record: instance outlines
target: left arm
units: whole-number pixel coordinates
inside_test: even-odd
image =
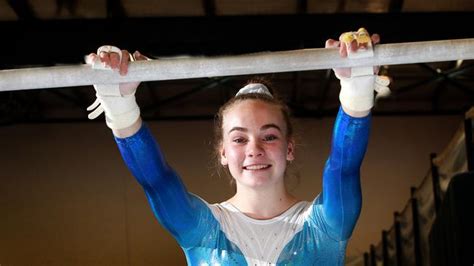
[[[342,106],[337,116],[334,128],[330,155],[326,163],[323,174],[323,190],[318,200],[327,230],[330,236],[338,240],[345,240],[349,238],[352,232],[360,213],[362,201],[360,183],[360,167],[365,154],[368,142],[371,118],[370,114],[364,117],[353,117],[344,112]]]
[[[324,167],[322,192],[313,204],[313,219],[319,222],[320,227],[332,238],[339,241],[347,240],[352,233],[361,210],[362,200],[360,182],[360,167],[367,148],[371,120],[370,111],[373,105],[375,77],[374,73],[378,71],[377,67],[363,67],[354,72],[352,68],[334,68],[335,75],[341,82],[341,91],[339,96],[341,104],[334,127],[330,155]],[[342,33],[338,41],[330,39],[326,41],[326,48],[338,48],[342,58],[359,53],[359,49],[365,50],[365,55],[370,54],[372,45],[380,42],[380,37],[376,34],[372,35],[369,40],[367,31],[361,28],[356,32]]]

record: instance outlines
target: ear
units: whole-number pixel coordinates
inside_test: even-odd
[[[295,144],[293,139],[290,139],[288,142],[287,153],[286,160],[289,161],[293,161],[295,158],[294,154],[294,150]]]
[[[220,152],[220,160],[222,165],[224,166],[228,165],[228,161],[225,153],[225,149],[224,149],[223,145],[221,145]]]

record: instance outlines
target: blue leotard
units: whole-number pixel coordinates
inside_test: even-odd
[[[352,233],[361,209],[360,168],[367,146],[370,126],[370,115],[362,118],[354,118],[344,113],[341,107],[338,113],[334,128],[330,155],[326,163],[323,174],[323,189],[313,202],[300,204],[292,208],[293,213],[297,213],[295,226],[287,228],[292,231],[282,247],[275,247],[277,256],[274,263],[253,263],[259,258],[249,258],[245,248],[247,242],[232,241],[233,237],[226,216],[228,212],[220,205],[210,205],[200,198],[188,192],[178,175],[166,162],[157,144],[146,125],[130,138],[115,138],[125,162],[144,190],[154,213],[158,220],[175,238],[185,253],[188,265],[245,265],[249,264],[270,265],[343,265],[347,241]],[[241,218],[252,223],[251,218]]]

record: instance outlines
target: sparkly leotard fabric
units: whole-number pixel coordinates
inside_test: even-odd
[[[154,213],[161,224],[172,234],[184,251],[188,265],[343,265],[347,241],[352,233],[361,209],[360,168],[368,142],[370,117],[354,118],[344,113],[341,108],[337,116],[334,128],[330,155],[326,163],[323,174],[323,190],[312,202],[299,202],[279,216],[268,220],[256,220],[246,216],[229,203],[209,204],[202,199],[188,192],[177,174],[167,164],[156,142],[145,125],[134,135],[125,139],[115,138],[125,162],[144,190]]]

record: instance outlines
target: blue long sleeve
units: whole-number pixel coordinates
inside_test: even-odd
[[[323,186],[322,193],[318,200],[322,205],[322,213],[328,227],[327,230],[330,236],[338,240],[345,240],[349,238],[360,214],[362,201],[360,182],[360,167],[366,151],[369,136],[371,115],[361,118],[355,118],[348,115],[340,108],[336,120],[334,128],[330,156],[326,163],[323,175]]]
[[[163,156],[158,145],[147,126],[143,125],[139,131],[131,137],[125,138],[115,138],[123,158],[126,164],[132,173],[143,188],[154,213],[159,221],[178,241],[182,247],[186,248],[194,245],[199,242],[208,231],[208,226],[215,226],[213,216],[206,203],[194,195],[189,193],[179,177],[173,169],[168,165]]]
[[[331,152],[326,164],[323,177],[323,191],[313,203],[302,202],[289,217],[279,217],[263,222],[273,226],[281,226],[282,230],[271,234],[263,234],[259,237],[267,238],[267,243],[280,234],[287,234],[279,247],[280,252],[273,257],[254,256],[247,245],[255,245],[252,233],[259,232],[262,221],[253,220],[220,204],[210,205],[187,191],[179,177],[166,162],[157,143],[145,125],[134,135],[125,139],[115,138],[124,160],[131,171],[144,190],[154,213],[161,224],[175,237],[185,253],[189,265],[245,265],[254,260],[270,260],[279,265],[343,265],[346,245],[360,213],[361,201],[359,170],[366,148],[368,140],[370,117],[360,118],[352,118],[340,110],[335,123]],[[272,256],[274,249],[262,250],[264,256]],[[292,226],[286,225],[289,220]]]

